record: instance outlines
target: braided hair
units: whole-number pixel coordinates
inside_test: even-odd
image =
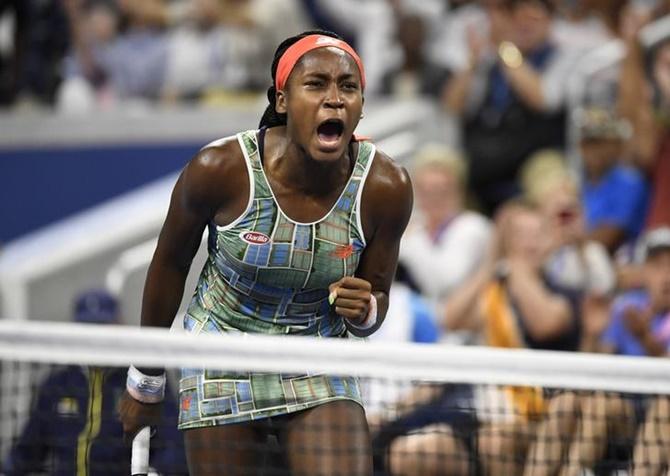
[[[342,40],[344,39],[333,32],[321,30],[310,30],[284,40],[277,48],[275,52],[271,68],[272,86],[268,88],[267,93],[269,103],[260,121],[259,127],[266,127],[268,128],[282,125],[286,125],[286,114],[281,114],[276,111],[276,94],[275,81],[279,61],[289,47],[303,38],[312,35],[323,35]]]

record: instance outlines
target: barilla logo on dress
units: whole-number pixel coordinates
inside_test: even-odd
[[[253,231],[242,231],[239,236],[242,240],[250,244],[259,245],[265,244],[269,242],[270,238],[266,235],[262,233]]]

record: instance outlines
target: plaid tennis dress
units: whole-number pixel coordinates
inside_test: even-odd
[[[303,335],[347,338],[347,331],[342,318],[331,311],[328,301],[328,285],[346,276],[353,276],[365,246],[360,214],[361,192],[375,153],[375,147],[369,142],[360,142],[353,172],[333,208],[320,220],[310,223],[299,223],[286,216],[277,203],[262,167],[258,130],[239,133],[237,137],[246,161],[250,184],[250,197],[245,211],[232,223],[225,226],[209,225],[208,259],[200,275],[194,295],[184,319],[184,329],[193,334],[248,333]],[[360,389],[356,377],[337,377],[320,374],[294,374],[235,372],[204,369],[183,369],[180,384],[180,406],[179,429],[188,429],[248,421],[295,412],[336,400],[351,400],[361,404]]]

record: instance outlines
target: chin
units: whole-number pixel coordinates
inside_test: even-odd
[[[335,162],[341,159],[344,154],[345,156],[346,149],[342,149],[338,148],[337,150],[327,151],[316,148],[313,152],[309,154],[312,159],[318,162]]]
[[[317,139],[309,152],[311,157],[315,160],[320,161],[334,161],[339,160],[342,156],[346,154],[348,143],[341,139],[337,145],[329,146],[325,146],[318,141]]]

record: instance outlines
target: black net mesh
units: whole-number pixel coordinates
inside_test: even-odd
[[[434,371],[416,363],[416,378],[410,378],[411,366],[378,366],[378,377],[369,363],[391,359],[390,349],[366,343],[328,343],[325,354],[305,341],[290,342],[273,358],[266,355],[269,347],[240,336],[242,353],[226,340],[218,366],[197,367],[192,357],[179,367],[169,357],[171,347],[176,361],[182,353],[208,349],[196,339],[177,336],[162,343],[148,339],[136,356],[128,348],[142,343],[143,333],[129,335],[124,344],[116,333],[98,342],[92,334],[80,335],[82,349],[45,327],[41,336],[23,335],[24,344],[17,344],[18,333],[4,336],[0,328],[0,345],[14,342],[14,359],[1,350],[0,461],[3,474],[130,475],[131,447],[125,440],[118,412],[126,384],[127,362],[157,366],[156,357],[145,362],[151,345],[166,364],[168,385],[163,405],[138,405],[153,414],[149,459],[150,474],[226,474],[311,475],[315,474],[440,475],[667,475],[670,452],[670,399],[665,391],[667,362],[584,355],[580,364],[567,365],[561,354],[529,353],[514,357],[514,372],[509,374],[509,383],[479,381],[483,378],[443,379],[429,378]],[[479,367],[492,366],[493,375],[503,374],[504,350],[491,359],[486,349],[454,348],[445,360],[438,351],[431,365],[443,368],[463,366],[455,357],[462,353]],[[395,350],[398,357],[417,355],[427,360],[426,346],[410,345]],[[617,382],[598,378],[596,370],[606,368],[619,369],[621,389],[611,388]],[[558,380],[555,385],[519,386],[521,382],[538,383],[538,358],[547,366],[544,381]],[[360,372],[354,372],[348,357],[359,348],[369,351],[369,360],[359,362]],[[272,362],[262,371],[252,355],[258,354]],[[342,372],[338,372],[336,358],[326,356],[341,349]],[[649,383],[635,392],[632,378]],[[328,372],[319,371],[325,360],[332,363]],[[576,383],[572,388],[565,376],[571,372]],[[68,347],[73,358],[64,358]]]

